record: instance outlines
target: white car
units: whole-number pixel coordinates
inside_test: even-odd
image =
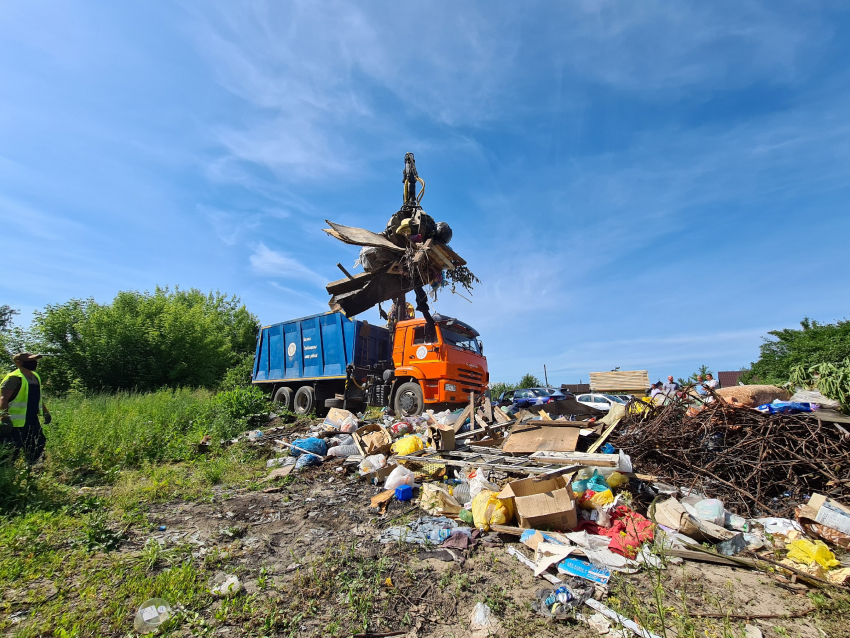
[[[576,399],[579,403],[601,410],[606,411],[610,410],[611,405],[615,403],[624,404],[627,402],[615,395],[610,395],[595,393],[583,394],[577,396]]]

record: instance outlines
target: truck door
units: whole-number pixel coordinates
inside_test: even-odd
[[[395,368],[401,367],[407,365],[404,357],[407,335],[411,331],[406,328],[396,328],[393,343],[393,364]]]
[[[427,378],[433,378],[435,374],[429,374],[429,367],[427,364],[441,361],[439,344],[435,339],[427,340],[425,326],[418,326],[407,329],[407,343],[405,348],[404,365],[413,365],[420,368]]]

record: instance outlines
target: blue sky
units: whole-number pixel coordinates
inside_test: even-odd
[[[340,276],[335,264],[353,265],[357,251],[322,234],[323,219],[380,230],[400,203],[403,154],[412,150],[427,187],[423,208],[454,228],[453,246],[482,280],[472,302],[444,294],[436,310],[461,317],[481,331],[493,379],[511,381],[547,366],[551,383],[586,381],[590,370],[648,369],[652,378],[687,375],[703,362],[715,370],[737,369],[755,359],[767,330],[796,326],[805,315],[826,322],[847,316],[850,171],[850,14],[843,3],[759,2],[668,3],[619,1],[446,3],[238,2],[57,3],[28,0],[0,4],[0,216],[4,272],[0,300],[22,310],[23,324],[33,310],[77,296],[109,301],[118,290],[174,285],[235,293],[266,323],[323,311],[328,300],[323,284]]]

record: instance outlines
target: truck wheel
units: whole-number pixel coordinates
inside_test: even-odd
[[[417,416],[421,414],[424,408],[423,392],[419,384],[415,382],[408,382],[403,384],[399,387],[394,400],[394,410],[397,417],[412,416]]]
[[[313,410],[315,402],[315,397],[313,388],[309,386],[301,386],[296,392],[294,398],[294,411],[298,414],[307,414]]]
[[[281,408],[285,410],[291,410],[293,403],[293,393],[291,389],[287,387],[281,387],[275,392],[273,401],[280,404]]]

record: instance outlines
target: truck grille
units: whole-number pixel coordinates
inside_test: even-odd
[[[481,373],[470,370],[464,369],[458,370],[458,375],[461,379],[470,380],[476,382],[480,382],[484,376]]]

